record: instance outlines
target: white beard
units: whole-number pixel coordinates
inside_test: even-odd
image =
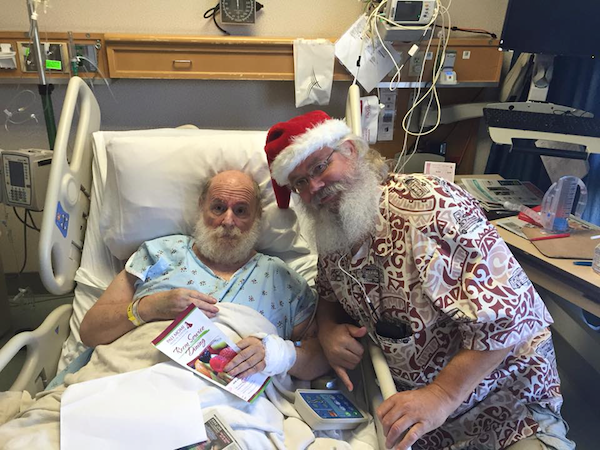
[[[368,164],[356,165],[354,172],[341,181],[324,188],[314,196],[310,205],[302,204],[301,208],[307,217],[312,229],[311,230],[319,254],[326,255],[338,252],[347,252],[354,245],[363,241],[374,232],[379,215],[379,202],[382,192],[378,175]],[[327,204],[320,204],[320,199],[341,191],[338,211],[331,211]]]
[[[216,228],[211,228],[206,225],[201,214],[200,214],[195,226],[194,235],[197,251],[204,257],[209,260],[218,264],[230,265],[244,263],[250,258],[260,237],[261,223],[260,219],[256,219],[250,230],[242,232],[236,227],[229,229],[221,225]]]

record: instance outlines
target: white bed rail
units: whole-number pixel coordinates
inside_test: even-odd
[[[72,305],[63,305],[52,311],[40,326],[33,331],[19,333],[9,340],[0,350],[0,370],[1,372],[22,348],[27,347],[27,354],[25,362],[17,378],[9,390],[14,391],[28,390],[32,396],[46,387],[49,381],[53,379],[56,374],[58,362],[63,343],[69,332],[69,320],[72,310]]]
[[[41,279],[48,291],[56,295],[66,294],[74,289],[74,276],[80,262],[87,217],[89,212],[91,186],[92,134],[100,128],[100,109],[94,95],[82,79],[74,76],[69,83],[58,128],[46,197],[39,244],[40,272]],[[79,105],[79,122],[77,128],[72,157],[68,161],[68,144],[75,111]]]

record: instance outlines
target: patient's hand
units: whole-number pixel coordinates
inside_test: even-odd
[[[232,376],[245,377],[255,374],[264,370],[266,366],[265,359],[266,354],[265,349],[261,340],[255,337],[248,337],[237,342],[237,345],[241,350],[224,368],[227,373]]]
[[[204,312],[208,318],[212,318],[217,314],[219,310],[216,305],[217,300],[210,296],[196,291],[182,288],[160,292],[144,297],[139,304],[139,312],[141,316],[146,322],[163,319],[173,319],[183,311],[191,304],[193,304]]]
[[[352,391],[353,386],[346,371],[348,369],[353,369],[360,361],[364,352],[364,348],[358,340],[366,334],[367,330],[365,327],[359,327],[349,324],[337,324],[337,325],[325,328],[320,328],[318,333],[320,342],[324,353],[331,366],[350,391]]]

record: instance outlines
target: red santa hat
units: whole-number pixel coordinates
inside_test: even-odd
[[[343,120],[333,119],[325,112],[317,110],[302,115],[285,122],[281,122],[271,127],[268,133],[265,148],[270,169],[276,198],[279,208],[284,209],[289,207],[290,193],[288,175],[313,153],[324,147],[331,146],[347,135],[351,134],[351,130]]]

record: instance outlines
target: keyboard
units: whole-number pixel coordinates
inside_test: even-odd
[[[545,113],[504,109],[488,108],[484,108],[484,115],[487,125],[491,127],[529,131],[555,133],[559,134],[585,136],[590,137],[600,137],[600,119],[585,117],[580,117],[567,111],[555,111],[552,113]]]

